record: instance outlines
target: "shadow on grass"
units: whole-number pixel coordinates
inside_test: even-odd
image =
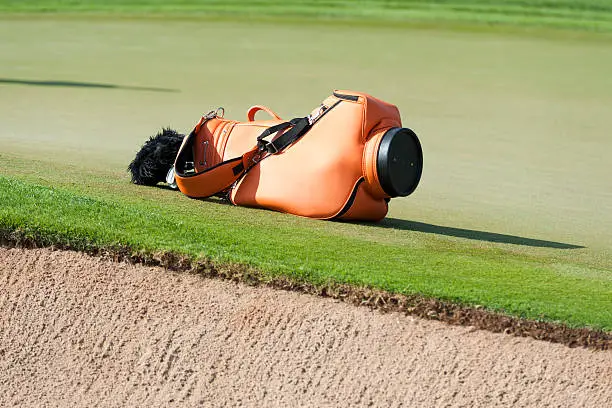
[[[185,196],[188,198],[193,200],[206,202],[223,205],[229,205],[233,206],[229,199],[224,196],[199,197],[191,197]],[[146,186],[151,187],[174,192],[178,194],[182,193],[178,189],[170,187],[166,184],[157,184],[153,186]]]
[[[130,90],[139,91],[162,92],[171,92],[176,93],[181,91],[175,89],[152,87],[128,86],[112,84],[69,81],[39,80],[26,80],[18,79],[0,78],[0,84],[35,86],[60,87],[71,87],[94,88],[109,89]]]
[[[385,228],[391,228],[429,233],[462,238],[498,243],[512,244],[535,247],[543,247],[559,249],[573,249],[586,248],[583,246],[551,241],[541,240],[489,232],[449,227],[392,218],[386,218],[378,224],[367,224],[370,225]]]
[[[563,249],[576,249],[585,248],[585,246],[542,240],[510,235],[481,231],[442,226],[393,218],[386,218],[378,223],[360,222],[354,222],[357,224],[372,227],[397,229],[429,233],[489,242],[548,248]],[[196,200],[225,205],[233,205],[228,199],[214,196],[206,198],[194,198]],[[159,184],[154,187],[166,190],[178,191],[163,184]]]

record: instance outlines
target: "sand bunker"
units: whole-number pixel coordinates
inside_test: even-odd
[[[113,262],[73,252],[0,248],[0,406],[169,406],[403,406],[609,406],[612,402],[612,353],[569,348],[565,346],[427,321],[392,313],[384,314],[326,299],[263,288],[257,288],[160,269]]]

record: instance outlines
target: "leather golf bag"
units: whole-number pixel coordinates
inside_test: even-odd
[[[267,107],[255,106],[248,110],[246,122],[225,119],[215,111],[202,118],[191,133],[184,139],[174,165],[175,181],[181,192],[191,197],[206,197],[226,192],[233,205],[259,207],[306,217],[321,219],[363,220],[376,221],[386,217],[389,198],[409,195],[414,191],[420,180],[423,162],[422,151],[418,138],[412,130],[402,127],[400,115],[397,107],[366,94],[347,91],[336,91],[308,116],[285,121]],[[272,120],[255,120],[255,114],[261,110],[272,116]]]

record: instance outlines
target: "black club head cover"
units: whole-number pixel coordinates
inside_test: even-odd
[[[166,176],[170,168],[172,167],[180,147],[185,136],[169,128],[166,128],[156,135],[151,137],[142,147],[128,167],[128,169],[131,173],[132,182],[136,184],[152,186],[158,183],[166,180]]]

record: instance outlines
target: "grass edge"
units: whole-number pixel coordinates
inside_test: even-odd
[[[239,264],[213,262],[209,258],[193,259],[183,254],[171,251],[150,252],[146,251],[137,251],[126,245],[99,246],[91,242],[81,241],[75,244],[64,240],[53,239],[40,232],[32,234],[18,228],[0,227],[0,247],[25,249],[48,248],[55,250],[71,250],[114,261],[162,268],[173,271],[197,274],[205,278],[223,280],[253,286],[264,286],[274,289],[295,292],[338,300],[356,306],[366,306],[373,310],[399,313],[459,326],[470,326],[477,330],[482,330],[562,344],[570,348],[579,347],[595,350],[612,350],[612,333],[586,327],[575,328],[559,323],[526,319],[507,315],[480,307],[469,306],[418,295],[403,295],[369,287],[329,282],[325,284],[315,284],[287,276],[271,277],[250,266]]]

